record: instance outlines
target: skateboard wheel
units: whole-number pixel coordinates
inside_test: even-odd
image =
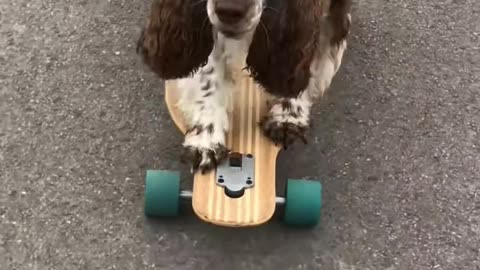
[[[144,209],[145,215],[153,217],[168,217],[177,216],[179,212],[180,190],[180,176],[178,172],[157,170],[148,170],[146,173],[145,194]]]
[[[313,226],[317,224],[320,218],[322,202],[322,187],[320,182],[315,181],[303,180],[289,179],[287,183],[285,203],[284,222],[290,225],[297,226]]]

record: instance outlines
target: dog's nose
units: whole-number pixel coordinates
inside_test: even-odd
[[[226,24],[233,24],[237,23],[246,16],[248,9],[248,5],[245,4],[244,1],[235,1],[229,0],[231,1],[218,1],[215,7],[215,11],[220,21]]]

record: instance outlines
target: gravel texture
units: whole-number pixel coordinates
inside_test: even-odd
[[[163,101],[162,82],[142,66],[135,54],[135,43],[148,7],[148,1],[1,0],[0,5],[0,265],[2,270],[151,269],[194,270],[315,269],[338,270],[480,270],[480,2],[476,0],[372,0],[356,1],[353,14],[353,31],[343,65],[329,92],[314,111],[314,127],[308,146],[298,146],[281,154],[278,166],[279,179],[303,177],[321,179],[324,186],[324,209],[320,226],[311,230],[293,230],[276,221],[262,227],[243,230],[214,227],[201,222],[190,212],[177,220],[153,221],[143,217],[143,190],[145,170],[149,168],[182,169],[185,187],[191,185],[186,167],[179,163],[178,154],[182,138],[170,119]]]

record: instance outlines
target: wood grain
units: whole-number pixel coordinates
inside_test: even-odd
[[[258,225],[266,222],[273,216],[275,209],[275,199],[276,195],[275,188],[275,168],[277,155],[280,148],[276,146],[267,138],[263,135],[258,123],[266,113],[266,101],[269,96],[252,81],[245,72],[235,72],[236,87],[233,91],[233,110],[230,116],[231,129],[227,134],[227,147],[233,151],[248,154],[252,154],[255,158],[255,187],[246,190],[242,197],[233,199],[225,195],[223,188],[216,185],[216,170],[204,175],[198,173],[194,175],[192,206],[196,214],[205,221],[219,225],[233,227]],[[186,129],[181,112],[176,106],[181,89],[177,89],[174,81],[167,81],[165,99],[172,118],[179,129],[184,133]]]

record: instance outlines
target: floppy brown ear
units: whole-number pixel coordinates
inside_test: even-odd
[[[213,41],[211,25],[208,19],[205,2],[200,3],[195,0],[153,0],[149,17],[140,37],[137,44],[137,52],[142,56],[144,63],[163,79],[173,79],[192,75],[195,71],[206,63],[209,55],[213,47]]]
[[[290,0],[276,1],[279,5],[274,8],[266,8],[263,13],[261,22],[254,35],[247,59],[247,67],[255,81],[262,85],[267,92],[286,97],[296,97],[307,87],[310,76],[310,65],[319,42],[319,28],[322,12],[322,8],[321,1],[315,0],[304,0],[300,1]]]

